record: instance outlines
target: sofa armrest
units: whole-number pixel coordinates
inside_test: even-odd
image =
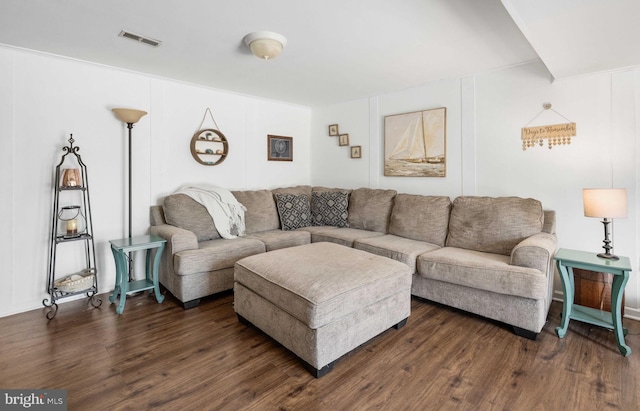
[[[167,224],[163,224],[150,227],[150,233],[162,237],[167,241],[172,254],[185,250],[195,249],[199,249],[197,238],[193,232],[174,226]]]
[[[515,246],[511,253],[511,265],[533,268],[537,269],[547,276],[551,266],[551,261],[557,248],[557,237],[552,234],[542,232],[527,238]]]

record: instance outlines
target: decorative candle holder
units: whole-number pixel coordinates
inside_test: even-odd
[[[60,237],[68,238],[79,237],[86,231],[86,220],[79,205],[64,206],[59,210],[58,217],[58,227],[57,232]]]
[[[61,173],[61,184],[60,182],[61,187],[67,188],[80,186],[82,185],[82,181],[79,169],[75,168],[70,168],[66,169],[63,169]]]

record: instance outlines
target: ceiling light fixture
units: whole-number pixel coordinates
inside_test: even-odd
[[[265,31],[259,31],[257,32],[251,33],[245,36],[244,39],[245,44],[250,48],[252,53],[257,57],[266,60],[274,59],[279,56],[287,41],[285,37],[277,33]]]

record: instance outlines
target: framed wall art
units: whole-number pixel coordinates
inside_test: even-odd
[[[328,126],[330,127],[328,128],[329,132],[329,136],[338,136],[339,133],[338,128],[338,124],[333,124]]]
[[[353,146],[350,148],[351,152],[351,158],[361,158],[361,146]]]
[[[349,134],[340,134],[339,137],[339,146],[348,146],[349,144]]]
[[[384,120],[384,176],[440,177],[446,177],[446,107],[387,116]]]
[[[268,161],[293,161],[293,144],[292,137],[279,136],[273,135],[268,135]]]

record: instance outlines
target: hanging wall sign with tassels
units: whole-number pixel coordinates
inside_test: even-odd
[[[200,126],[191,139],[190,150],[193,157],[199,164],[210,166],[218,165],[224,161],[228,155],[228,142],[225,136],[220,130],[212,114],[211,110],[207,107]],[[216,128],[203,128],[204,123],[208,113]]]
[[[571,137],[576,136],[576,123],[572,122],[556,111],[552,109],[550,103],[545,103],[542,111],[531,120],[526,126],[521,129],[522,148],[524,152],[528,148],[534,147],[538,144],[543,147],[545,138],[548,142],[548,148],[550,149],[555,145],[571,144]],[[550,110],[569,122],[567,123],[548,125],[534,126],[528,127],[531,123],[547,110]]]

